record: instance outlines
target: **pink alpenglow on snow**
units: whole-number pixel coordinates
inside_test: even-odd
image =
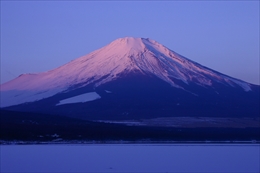
[[[197,85],[206,86],[211,86],[213,81],[230,86],[239,86],[246,91],[251,91],[251,84],[245,82],[225,75],[205,67],[178,54],[157,42],[148,38],[140,38],[126,37],[124,38],[120,38],[101,48],[87,55],[81,57],[55,69],[46,72],[35,74],[24,74],[13,80],[6,83],[2,84],[0,89],[1,93],[1,107],[5,107],[28,102],[31,102],[52,96],[58,93],[67,91],[72,86],[79,84],[84,84],[83,87],[94,82],[96,87],[114,80],[122,73],[138,72],[143,74],[146,73],[152,74],[168,83],[173,87],[184,89],[173,81],[172,78],[180,80],[188,85],[195,82]]]

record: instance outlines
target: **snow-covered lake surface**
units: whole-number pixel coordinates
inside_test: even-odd
[[[1,145],[0,159],[0,172],[24,173],[48,172],[104,172],[190,172],[226,172],[247,173],[260,171],[260,144],[238,144],[234,145],[212,144],[141,144],[97,144],[75,145],[63,144],[65,145]]]

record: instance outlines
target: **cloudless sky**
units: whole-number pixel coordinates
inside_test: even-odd
[[[174,51],[186,57],[203,65],[233,77],[241,79],[254,84],[259,84],[259,13],[259,1],[140,1],[28,1],[0,1],[1,7],[1,83],[7,82],[23,73],[36,73],[51,70],[81,56],[85,55],[108,44],[117,38],[129,36],[136,37],[150,38],[159,42]]]

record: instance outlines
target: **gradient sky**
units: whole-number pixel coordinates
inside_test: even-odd
[[[136,1],[97,1],[1,1],[1,83],[7,82],[23,73],[36,73],[50,70],[91,52],[106,45],[117,38],[128,36],[150,38],[159,42],[174,51],[186,57],[203,65],[233,77],[241,79],[254,84],[259,84],[259,13],[259,1],[162,1],[144,1],[140,2]]]

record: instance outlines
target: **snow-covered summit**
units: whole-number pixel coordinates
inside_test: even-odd
[[[123,73],[138,72],[141,74],[148,74],[153,75],[163,80],[171,85],[171,86],[183,89],[185,89],[172,79],[179,80],[188,85],[192,83],[203,86],[211,86],[213,81],[230,86],[239,86],[246,91],[250,91],[251,89],[250,84],[230,77],[214,71],[188,59],[178,54],[159,43],[149,38],[140,38],[126,37],[124,38],[120,38],[101,48],[87,55],[81,57],[53,70],[37,74],[28,74],[22,75],[15,79],[0,86],[1,95],[5,95],[6,100],[10,99],[21,100],[16,103],[20,103],[28,101],[33,101],[38,98],[34,94],[38,94],[41,98],[45,97],[45,98],[66,90],[71,87],[76,85],[81,84],[81,87],[93,83],[97,86],[114,80]]]
[[[107,48],[112,49],[112,51],[117,51],[118,54],[122,53],[123,54],[127,52],[128,53],[135,53],[144,51],[145,47],[144,43],[143,42],[144,39],[142,38],[124,37],[126,38],[121,38],[117,39],[109,44]]]
[[[121,38],[117,39],[109,44],[109,45],[103,48],[109,48],[107,49],[103,49],[107,51],[110,49],[111,49],[118,54],[122,53],[123,54],[138,54],[138,53],[146,51],[150,49],[152,51],[153,48],[153,51],[157,51],[166,53],[167,52],[167,48],[164,46],[153,40],[149,38],[141,38],[127,37],[123,37],[125,38]]]

